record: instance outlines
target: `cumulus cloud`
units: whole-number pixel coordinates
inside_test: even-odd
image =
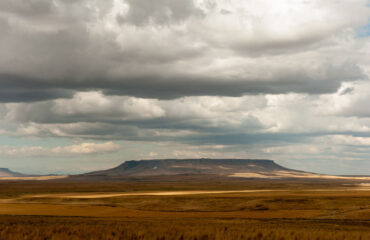
[[[303,93],[322,93],[335,92],[343,81],[353,81],[366,78],[357,58],[347,55],[348,51],[359,52],[363,50],[361,44],[353,42],[356,27],[366,24],[369,12],[365,1],[346,2],[328,1],[252,1],[172,1],[162,0],[151,3],[127,0],[93,1],[30,1],[17,0],[2,2],[0,14],[1,34],[0,85],[2,102],[38,101],[47,99],[71,97],[75,91],[103,90],[106,94],[165,99],[201,95],[236,96],[246,94],[298,92]]]
[[[107,138],[147,140],[158,140],[180,138],[191,136],[197,136],[202,133],[223,134],[227,132],[231,133],[235,132],[240,133],[241,128],[245,129],[241,133],[249,133],[254,132],[264,127],[251,112],[264,107],[267,101],[264,96],[246,96],[241,98],[229,97],[190,97],[173,100],[144,99],[131,97],[105,96],[101,92],[78,93],[71,99],[62,99],[33,103],[9,103],[3,105],[3,121],[16,123],[18,130],[12,133],[19,136],[63,136],[93,138]]]
[[[350,106],[352,94],[341,94],[350,86],[344,85],[336,93],[323,95],[291,94],[249,96],[239,97],[189,97],[172,100],[144,99],[132,97],[106,96],[99,92],[78,93],[72,99],[61,99],[36,103],[10,103],[2,105],[2,121],[15,124],[15,128],[8,132],[9,136],[60,137],[94,139],[138,140],[155,142],[168,141],[187,143],[191,145],[208,144],[236,145],[241,144],[251,145],[260,144],[282,144],[306,141],[312,137],[336,134],[368,134],[370,127],[369,119],[354,118],[339,114],[344,106]]]
[[[349,87],[343,90],[344,94],[338,95],[334,98],[332,102],[336,101],[335,108],[332,110],[334,115],[335,114],[350,117],[350,116],[357,117],[365,119],[370,117],[370,109],[368,108],[368,104],[370,101],[369,90],[370,92],[370,84],[367,80],[366,82],[360,82]],[[346,90],[350,89],[350,91]]]

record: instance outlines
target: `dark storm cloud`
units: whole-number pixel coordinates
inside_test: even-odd
[[[31,102],[48,100],[60,98],[71,98],[74,94],[74,90],[60,88],[56,86],[51,86],[47,84],[41,82],[37,84],[39,81],[32,78],[19,77],[6,74],[0,74],[0,102],[6,103],[7,102]]]
[[[0,102],[30,102],[41,101],[59,98],[69,98],[73,96],[73,91],[68,91],[57,89],[38,90],[36,89],[33,90],[25,89],[24,90],[20,89],[12,90],[14,89],[1,89],[0,92]]]
[[[359,79],[366,78],[361,69],[352,64],[349,64],[338,67],[328,66],[323,67],[322,74],[314,76],[304,70],[297,72],[285,69],[281,72],[277,72],[272,79],[264,78],[263,73],[260,79],[247,78],[243,79],[243,76],[239,76],[224,78],[210,75],[206,78],[202,76],[184,76],[164,77],[148,76],[131,80],[113,83],[118,88],[106,89],[103,92],[109,95],[130,95],[147,98],[169,99],[187,96],[200,96],[204,95],[215,96],[241,96],[245,94],[258,94],[262,93],[269,94],[278,94],[294,92],[299,93],[319,94],[335,92],[339,87],[343,81],[354,81]],[[267,70],[270,67],[266,66]]]
[[[66,97],[71,97],[71,92],[76,91],[103,90],[106,95],[126,95],[147,98],[172,99],[187,96],[200,96],[204,95],[215,96],[240,96],[246,94],[255,94],[266,93],[277,94],[293,92],[300,93],[320,94],[334,92],[338,89],[342,81],[353,81],[358,79],[365,78],[365,76],[358,67],[351,65],[346,65],[341,67],[328,67],[325,72],[315,78],[308,73],[300,72],[288,72],[276,73],[273,79],[240,79],[242,76],[226,79],[215,76],[207,76],[209,78],[192,76],[150,76],[114,79],[97,79],[93,78],[86,80],[82,80],[74,79],[74,76],[65,76],[66,79],[45,79],[27,78],[5,74],[0,75],[0,90],[4,95],[0,97],[0,102],[13,102],[42,100],[55,98]]]

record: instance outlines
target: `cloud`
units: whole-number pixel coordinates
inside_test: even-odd
[[[369,87],[369,39],[365,36],[358,37],[358,31],[368,24],[370,10],[366,0],[347,1],[289,0],[270,1],[204,0],[161,0],[149,2],[142,0],[72,0],[0,1],[0,134],[27,141],[31,138],[112,142],[120,140],[150,145],[167,144],[168,152],[156,149],[138,150],[135,156],[199,156],[270,157],[281,159],[295,158],[302,162],[309,158],[318,159],[323,156],[329,161],[338,161],[341,153],[348,160],[363,160],[367,150],[365,145],[357,144],[370,136]],[[52,149],[41,146],[37,148],[2,148],[4,154],[12,150],[16,156],[41,153],[47,156],[76,156],[96,149],[104,153],[98,146],[80,145]],[[220,150],[211,146],[224,146]]]
[[[112,142],[98,143],[86,142],[84,143],[67,146],[51,148],[47,148],[39,146],[26,146],[22,147],[0,146],[0,152],[3,157],[62,157],[66,157],[97,154],[103,154],[118,151],[121,147],[120,145]]]
[[[332,135],[334,136],[330,136],[331,140],[336,143],[338,144],[354,146],[360,146],[369,147],[370,149],[370,137],[358,137],[342,135]]]
[[[81,143],[81,144],[62,147],[57,147],[50,150],[54,153],[61,154],[88,154],[101,153],[112,152],[116,151],[120,149],[120,145],[112,142],[107,142],[103,143]]]
[[[368,94],[370,90],[370,83],[368,82],[363,82],[353,86],[353,90],[349,93],[347,98],[343,98],[337,97],[338,101],[342,100],[343,104],[337,109],[336,110],[336,114],[340,115],[349,116],[353,116],[363,118],[369,118],[370,116],[370,111],[368,107],[368,104],[370,100],[369,94]]]
[[[117,16],[117,20],[122,24],[130,24],[140,26],[151,24],[156,25],[163,25],[176,24],[180,23],[184,21],[188,18],[193,16],[202,15],[202,10],[196,7],[193,1],[171,0],[159,0],[155,2],[148,2],[144,0],[128,0],[124,2],[124,7],[125,11],[120,15]]]
[[[100,90],[109,95],[127,95],[146,98],[169,99],[191,96],[240,96],[246,94],[270,93],[275,94],[294,92],[299,93],[319,94],[335,92],[343,82],[367,78],[358,56],[347,54],[363,51],[365,41],[356,41],[355,29],[367,23],[369,10],[366,6],[366,1],[347,2],[328,1],[324,3],[317,1],[242,1],[173,1],[163,0],[154,2],[109,0],[103,3],[96,1],[65,1],[59,0],[50,2],[14,0],[1,3],[0,14],[1,33],[0,85],[2,102],[26,102],[71,97],[77,91],[91,91]]]
[[[370,123],[368,119],[355,119],[340,112],[349,107],[353,98],[353,93],[341,94],[346,89],[353,86],[345,83],[336,93],[321,95],[296,94],[264,95],[237,97],[189,97],[170,100],[147,99],[123,96],[107,96],[100,92],[79,92],[70,99],[61,99],[32,103],[10,103],[1,105],[2,121],[13,124],[13,128],[7,131],[8,135],[17,136],[60,137],[111,140],[109,139],[121,140],[158,142],[169,141],[185,143],[192,145],[205,144],[221,144],[225,145],[238,144],[254,145],[259,144],[283,144],[291,142],[304,141],[316,136],[338,134],[366,134],[370,128]]]
[[[190,97],[174,100],[167,100],[145,99],[130,97],[106,96],[99,92],[77,93],[72,99],[62,99],[33,103],[9,103],[3,105],[2,116],[3,121],[14,123],[17,130],[13,129],[11,135],[24,136],[47,136],[87,138],[103,138],[147,140],[157,140],[181,138],[191,135],[208,134],[212,132],[217,135],[226,132],[240,132],[241,127],[246,129],[242,132],[253,132],[264,127],[255,116],[248,112],[265,106],[266,102],[265,98],[261,96],[246,96],[242,98],[218,97]]]

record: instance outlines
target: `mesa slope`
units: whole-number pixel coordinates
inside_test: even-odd
[[[287,171],[297,173],[301,172],[282,167],[271,160],[241,159],[207,159],[203,158],[201,159],[175,159],[151,160],[131,161],[127,161],[116,167],[111,169],[83,174],[86,176],[145,176],[172,175],[190,175],[209,174],[226,176],[238,173],[238,172],[249,173],[269,173],[271,174],[278,171]]]
[[[80,175],[80,177],[93,178],[105,177],[106,178],[115,178],[119,177],[128,178],[144,178],[156,176],[165,176],[169,178],[189,178],[189,176],[197,176],[203,178],[217,177],[228,178],[250,178],[279,179],[327,179],[362,180],[370,180],[370,177],[353,177],[335,176],[313,173],[290,169],[279,165],[271,160],[247,159],[209,159],[204,158],[200,159],[161,159],[153,160],[127,161],[120,165],[114,168],[106,170],[92,172]]]

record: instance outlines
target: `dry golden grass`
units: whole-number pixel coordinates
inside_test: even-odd
[[[0,239],[57,240],[66,239],[76,240],[83,239],[99,240],[104,239],[116,240],[123,239],[184,239],[200,240],[207,239],[231,239],[236,240],[240,239],[291,240],[325,239],[330,240],[362,240],[370,238],[369,227],[369,222],[351,222],[320,220],[322,221],[302,220],[289,221],[282,219],[272,221],[244,220],[216,220],[190,219],[186,220],[178,219],[174,219],[158,221],[143,219],[116,220],[81,218],[41,217],[7,217],[0,217]]]
[[[92,183],[54,182],[0,183],[0,240],[79,239],[195,239],[264,239],[268,240],[313,239],[341,239],[370,239],[370,191],[362,191],[340,183],[302,183],[242,182],[234,181],[225,183],[183,182],[118,182]],[[243,192],[185,195],[137,195],[127,196],[118,194],[125,192],[181,191],[196,190],[234,190],[237,189],[272,189],[272,191],[252,192]],[[78,197],[68,198],[71,194]],[[113,194],[110,198],[106,193]],[[85,196],[95,196],[90,198]]]
[[[59,175],[57,176],[45,176],[27,177],[0,177],[0,181],[9,180],[26,180],[30,181],[35,180],[39,181],[52,180],[59,179],[63,179],[68,177],[68,175]]]
[[[124,192],[147,191],[165,191],[198,190],[235,190],[258,189],[290,189],[294,190],[315,188],[323,188],[330,189],[339,187],[343,187],[342,183],[350,184],[354,181],[315,181],[309,182],[301,180],[292,181],[276,180],[240,180],[231,178],[225,179],[215,179],[211,181],[205,181],[201,179],[193,179],[177,180],[170,181],[151,179],[139,181],[99,181],[95,182],[85,181],[62,180],[46,181],[0,181],[0,197],[15,196],[26,194],[61,193],[70,193],[74,192],[78,193],[91,192]]]

